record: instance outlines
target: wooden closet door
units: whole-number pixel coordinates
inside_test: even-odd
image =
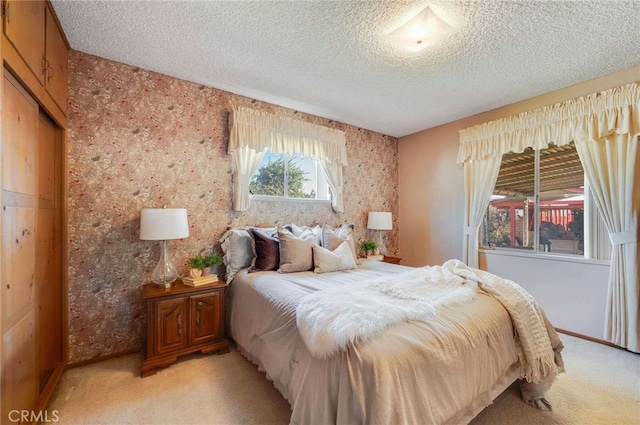
[[[41,113],[39,119],[39,133],[37,154],[38,158],[38,208],[36,225],[37,233],[37,257],[38,261],[35,275],[38,294],[38,368],[40,390],[44,386],[56,365],[63,361],[62,308],[61,223],[61,154],[62,150],[60,133],[48,117]]]
[[[37,205],[36,192],[36,142],[38,138],[38,105],[5,69],[3,82],[2,111],[2,234],[2,271],[0,291],[2,303],[2,417],[6,418],[10,410],[33,409],[38,394],[38,376],[36,364],[36,294],[35,290],[36,214]]]

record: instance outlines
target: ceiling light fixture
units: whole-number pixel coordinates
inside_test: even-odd
[[[393,31],[388,35],[395,43],[413,52],[417,52],[442,40],[444,37],[454,29],[444,21],[428,6],[427,6],[415,16]]]

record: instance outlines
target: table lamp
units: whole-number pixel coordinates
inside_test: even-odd
[[[392,230],[392,212],[369,212],[368,217],[368,221],[367,228],[373,230],[377,230],[378,236],[378,242],[379,251],[382,255],[386,254],[386,250],[384,244],[381,233],[382,230]]]
[[[169,255],[167,244],[168,240],[185,238],[189,236],[187,213],[186,209],[180,209],[164,208],[160,209],[150,208],[146,208],[141,210],[140,227],[140,240],[157,240],[162,242],[160,259],[152,274],[152,279],[155,284],[167,288],[178,278],[179,274]]]

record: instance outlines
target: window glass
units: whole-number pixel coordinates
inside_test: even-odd
[[[574,146],[573,144],[559,148],[552,145],[540,151],[539,168],[540,191],[539,200],[539,231],[541,250],[546,251],[565,254],[583,255],[584,251],[584,171]]]
[[[535,198],[535,153],[532,148],[528,148],[521,154],[509,153],[503,156],[500,170],[485,220],[483,236],[483,242],[484,246],[500,247],[533,248],[533,234],[532,230],[533,216],[533,202]]]
[[[584,255],[584,172],[573,143],[562,147],[551,146],[538,152],[529,147],[523,153],[508,153],[503,156],[498,177],[482,228],[482,243],[486,246],[527,249],[538,251],[575,255]]]
[[[303,199],[329,200],[329,190],[325,175],[316,160],[309,158],[304,158],[300,155],[274,154],[268,150],[258,169],[252,178],[249,189],[252,195],[276,196]]]

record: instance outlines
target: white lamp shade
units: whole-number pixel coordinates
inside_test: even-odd
[[[369,212],[368,217],[368,221],[367,228],[374,230],[392,230],[392,212]]]
[[[140,240],[168,240],[185,238],[189,236],[189,229],[186,209],[150,209],[142,209],[140,223]]]

